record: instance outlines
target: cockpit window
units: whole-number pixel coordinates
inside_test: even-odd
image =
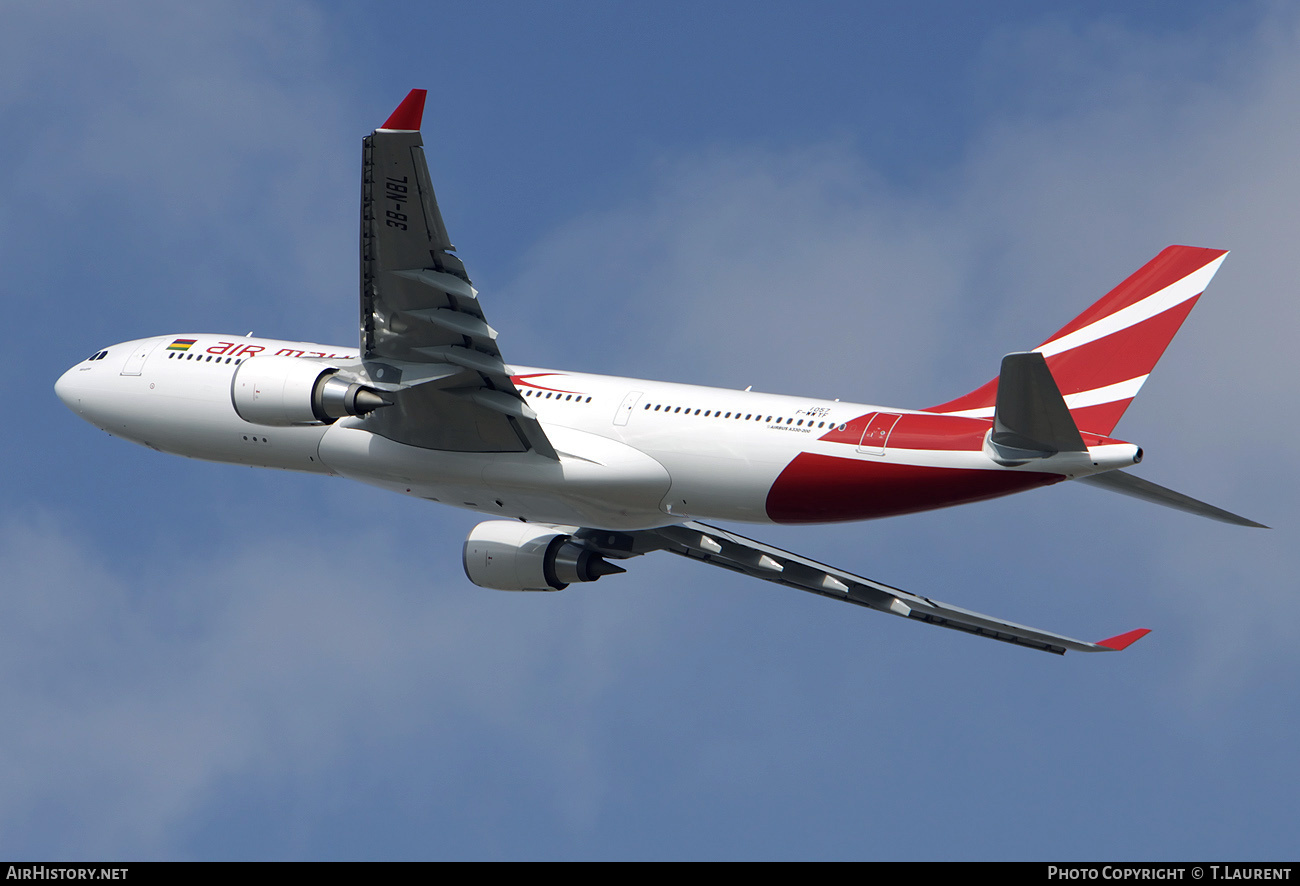
[[[93,355],[89,358],[87,358],[87,362],[91,362],[95,361],[100,360],[107,356],[108,350],[102,350]]]

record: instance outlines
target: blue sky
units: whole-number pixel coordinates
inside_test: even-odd
[[[16,403],[1,437],[0,560],[0,854],[36,858],[915,859],[1276,859],[1296,856],[1297,597],[1295,232],[1300,229],[1300,17],[1286,4],[1125,4],[669,4],[328,4],[17,4],[0,9],[0,242]],[[1076,486],[898,520],[826,528],[741,527],[743,533],[959,605],[1093,640],[1143,625],[1155,632],[1123,655],[1052,657],[901,622],[665,557],[639,559],[628,574],[554,595],[504,595],[467,584],[458,557],[476,517],[333,480],[186,461],[109,438],[63,409],[51,387],[62,370],[108,343],[167,332],[243,332],[344,343],[354,339],[359,141],[415,85],[431,90],[423,131],[442,209],[509,361],[917,407],[943,401],[992,377],[1002,353],[1033,346],[1170,242],[1232,249],[1229,259],[1116,433],[1146,448],[1142,475],[1276,527],[1252,533]]]

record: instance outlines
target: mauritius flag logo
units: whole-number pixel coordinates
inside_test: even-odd
[[[190,347],[196,343],[197,339],[189,339],[177,338],[165,349],[171,351],[187,351]]]

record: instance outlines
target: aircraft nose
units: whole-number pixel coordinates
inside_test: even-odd
[[[80,386],[78,382],[79,366],[75,366],[62,374],[54,386],[55,393],[64,404],[75,412],[80,412]]]

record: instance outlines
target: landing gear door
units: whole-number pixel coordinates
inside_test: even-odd
[[[883,456],[890,433],[900,416],[896,414],[886,413],[876,413],[870,419],[864,431],[857,452],[879,456]]]
[[[633,391],[628,393],[620,405],[616,414],[613,420],[614,425],[619,426],[626,426],[630,418],[632,412],[642,395],[642,392]]]

